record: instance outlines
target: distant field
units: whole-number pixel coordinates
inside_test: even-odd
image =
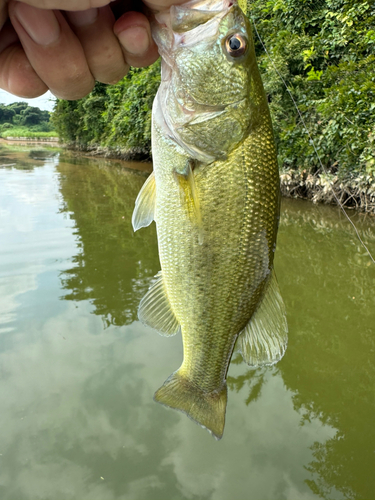
[[[0,132],[0,136],[3,138],[20,138],[22,137],[34,139],[43,138],[54,137],[58,137],[57,131],[52,131],[44,132],[32,130],[32,128],[24,127],[7,128]]]

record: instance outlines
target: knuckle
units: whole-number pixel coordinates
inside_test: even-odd
[[[115,71],[111,70],[112,71],[106,71],[98,73],[98,75],[95,75],[97,81],[107,84],[112,85],[117,83],[128,73],[130,65],[124,65],[122,68]]]
[[[79,71],[74,71],[69,73],[63,74],[54,87],[53,93],[58,97],[63,99],[74,100],[80,99],[84,97],[91,92],[93,88],[95,83],[94,79],[90,73]]]

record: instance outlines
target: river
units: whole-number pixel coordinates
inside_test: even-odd
[[[317,206],[305,201],[283,200],[275,267],[288,314],[289,344],[285,357],[275,367],[251,370],[235,355],[228,374],[229,393],[225,433],[220,443],[183,415],[152,402],[153,393],[180,364],[182,357],[181,337],[164,338],[137,321],[137,306],[159,268],[155,224],[134,234],[130,222],[136,196],[145,179],[150,165],[75,157],[53,147],[0,147],[0,498],[4,500],[207,500],[281,500],[340,499],[371,500],[375,498],[375,268],[356,238],[351,227],[336,207]],[[375,254],[375,218],[350,212],[365,242]]]

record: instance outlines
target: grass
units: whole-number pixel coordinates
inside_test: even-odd
[[[43,138],[58,137],[57,131],[40,132],[42,131],[33,130],[33,128],[19,126],[17,127],[11,127],[0,131],[0,136],[3,138],[11,137],[15,138],[19,138],[23,137],[33,139]]]

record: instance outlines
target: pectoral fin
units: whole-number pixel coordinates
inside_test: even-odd
[[[155,206],[156,200],[156,188],[154,172],[147,178],[138,195],[136,200],[132,218],[132,223],[134,232],[143,227],[148,227],[154,219]]]
[[[161,270],[156,276],[156,280],[142,299],[139,306],[138,315],[141,322],[157,330],[162,336],[172,336],[180,331],[180,326],[172,310],[165,288]]]
[[[242,355],[245,362],[251,366],[273,365],[282,358],[286,350],[288,337],[287,338],[288,328],[286,318],[286,310],[279,289],[274,271],[273,271],[262,301],[260,305],[245,328],[240,334],[237,340],[236,348]]]
[[[198,236],[199,244],[203,244],[203,231],[201,211],[200,206],[199,197],[197,189],[193,170],[194,160],[190,160],[186,162],[185,170],[183,174],[176,172],[176,179],[180,186],[182,192],[184,192],[187,199],[190,199],[192,204],[193,210],[193,221],[198,229]]]

